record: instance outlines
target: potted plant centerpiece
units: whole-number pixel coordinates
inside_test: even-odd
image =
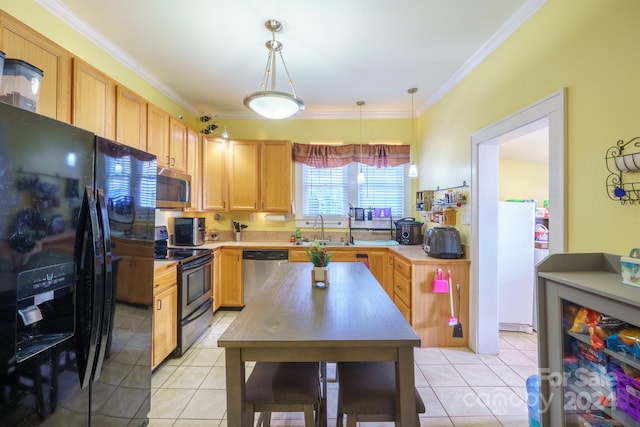
[[[315,285],[319,282],[325,283],[325,286],[329,284],[329,277],[328,266],[330,262],[331,255],[318,241],[314,241],[307,251],[309,258],[313,265],[312,273],[312,284]]]

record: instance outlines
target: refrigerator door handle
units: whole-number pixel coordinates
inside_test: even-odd
[[[114,296],[113,281],[112,255],[108,214],[103,190],[99,189],[96,197],[98,221],[101,232],[104,258],[103,269],[103,291],[101,309],[101,321],[100,332],[97,356],[92,377],[94,381],[99,379],[103,365],[105,356],[109,342],[109,336],[111,329],[113,300]]]
[[[102,319],[103,277],[103,266],[104,258],[95,200],[92,187],[86,186],[76,232],[75,256],[76,270],[75,309],[76,323],[75,327],[76,347],[76,355],[81,388],[86,388],[91,381],[91,376],[96,360],[96,349],[99,343],[100,324]]]

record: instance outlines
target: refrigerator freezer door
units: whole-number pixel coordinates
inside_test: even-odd
[[[93,185],[95,137],[92,133],[46,117],[5,104],[0,103],[0,386],[3,394],[0,400],[0,425],[37,425],[42,421],[56,425],[73,425],[58,418],[72,409],[78,425],[88,425],[89,389],[81,389],[76,360],[74,307],[77,264],[74,259],[76,230],[84,187]],[[18,311],[36,305],[43,318],[34,323],[24,322]]]

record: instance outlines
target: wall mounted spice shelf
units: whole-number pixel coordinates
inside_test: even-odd
[[[616,145],[608,148],[606,154],[605,160],[607,169],[610,173],[607,177],[606,182],[606,188],[608,196],[613,200],[619,201],[623,204],[634,204],[640,201],[640,137],[634,137],[628,141],[618,140]]]
[[[454,191],[461,189],[468,188],[466,181],[463,181],[462,185],[442,188],[438,187],[433,190],[424,190],[416,192],[416,211],[424,211],[428,212],[435,209],[439,210],[443,207],[460,207],[467,203],[467,195],[466,191]],[[436,193],[444,192],[442,199],[435,199]]]

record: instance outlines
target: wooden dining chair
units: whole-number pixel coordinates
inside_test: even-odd
[[[343,416],[347,415],[347,427],[355,427],[357,422],[382,421],[397,421],[395,366],[395,362],[339,362],[337,366],[338,390],[338,409],[336,423],[337,427],[343,427]],[[416,388],[415,392],[416,408],[416,425],[418,425],[418,413],[425,413],[425,405]]]
[[[257,411],[261,413],[257,426],[270,427],[271,412],[304,412],[305,420],[305,427],[319,426],[322,399],[320,387],[319,362],[257,362],[246,383],[247,420],[250,426],[254,426],[254,416]]]

